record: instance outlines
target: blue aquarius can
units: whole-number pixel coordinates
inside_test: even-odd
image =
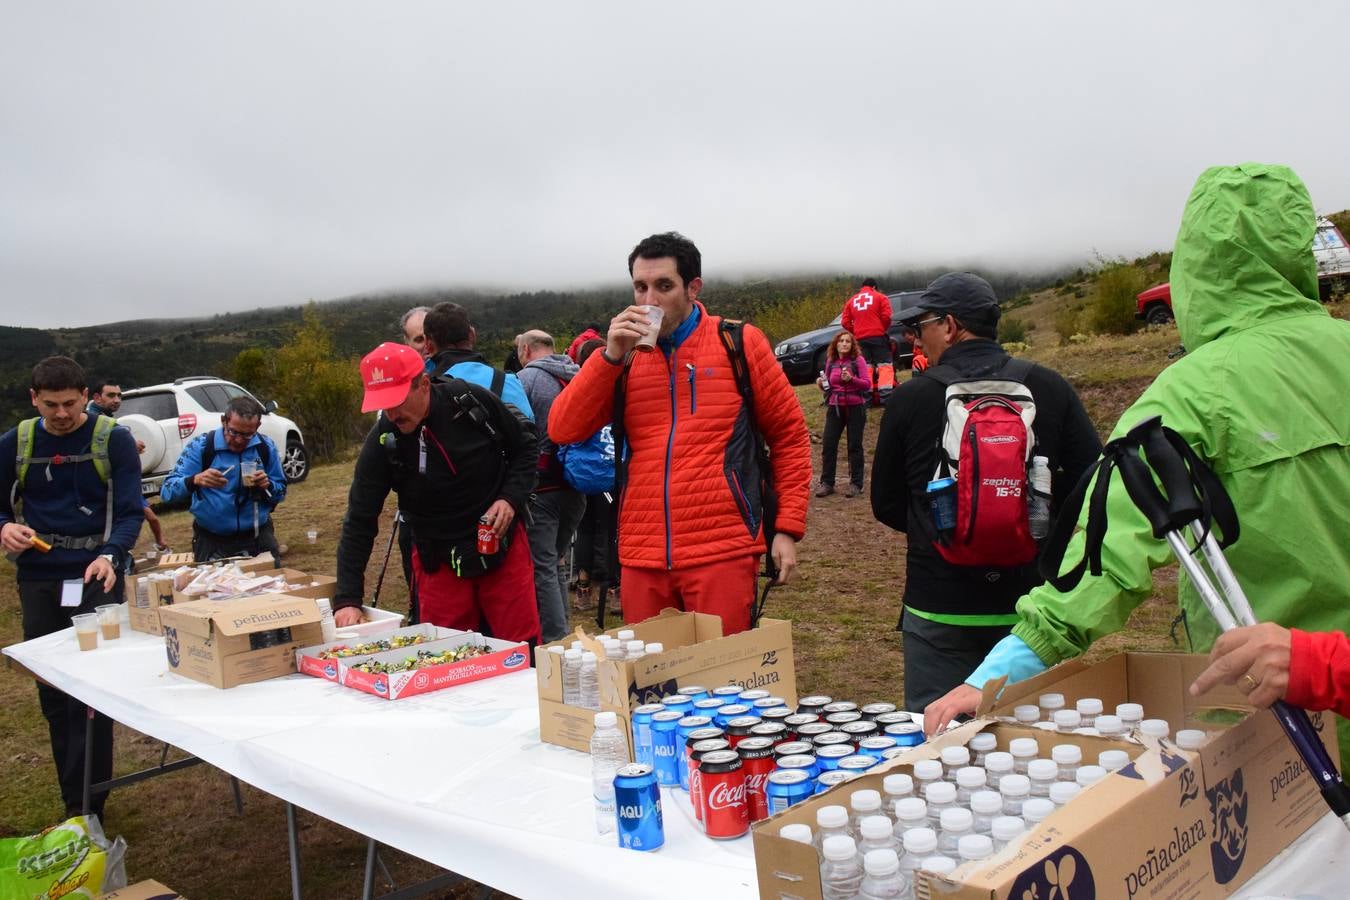
[[[789,709],[785,715],[790,715],[794,712],[787,707],[785,698],[770,695],[756,699],[751,702],[751,706],[756,710],[756,714],[760,714],[764,711],[772,709]]]
[[[858,776],[854,773],[838,769],[828,772],[822,773],[818,779],[815,794],[823,793],[835,785],[851,781]]]
[[[885,727],[885,734],[895,739],[898,747],[912,747],[923,743],[925,739],[923,734],[921,725],[912,721],[907,722],[896,722]]]
[[[661,786],[678,787],[680,783],[678,767],[677,763],[683,763],[683,745],[678,742],[678,723],[682,717],[679,712],[667,709],[652,714],[651,725],[652,750],[656,779]]]
[[[710,697],[709,689],[700,685],[677,685],[677,694],[688,697],[693,702]]]
[[[709,728],[712,724],[711,716],[689,715],[680,719],[677,723],[677,746],[681,763],[677,767],[679,779],[679,786],[684,790],[689,791],[689,775],[687,761],[687,748],[690,736],[695,730]],[[713,737],[722,736],[720,729],[717,734],[709,736]]]
[[[731,719],[751,716],[751,707],[745,704],[733,703],[727,703],[717,708],[714,716],[715,724],[719,727],[726,728]]]
[[[882,751],[882,761],[893,759],[907,752],[907,748],[896,746],[889,749]]]
[[[635,762],[642,763],[653,767],[651,725],[653,713],[664,711],[665,707],[661,703],[640,705],[632,712],[631,721]]]
[[[736,703],[743,689],[741,686],[734,683],[715,688],[711,691],[711,696],[723,698],[728,703]]]
[[[717,710],[728,702],[723,697],[717,697],[709,696],[698,700],[693,701],[693,714],[698,715],[706,715],[714,718]]]
[[[856,754],[855,748],[850,744],[840,744],[823,746],[816,748],[815,756],[822,775],[838,768],[841,760]]]
[[[639,763],[623,765],[616,772],[614,780],[615,802],[618,842],[620,847],[643,851],[656,850],[665,843],[660,791],[655,774],[651,766]]]
[[[769,774],[765,788],[766,802],[769,814],[774,815],[787,809],[791,806],[804,801],[815,793],[815,781],[804,769],[779,769]]]
[[[837,770],[857,774],[862,774],[876,765],[880,762],[880,758],[862,754],[855,754],[840,759],[837,766]]]
[[[738,697],[739,702],[748,705],[753,705],[756,701],[770,697],[768,690],[758,689],[744,689],[739,692]]]
[[[692,714],[693,708],[693,700],[687,696],[678,693],[664,696],[660,702],[669,710],[674,710],[684,715],[688,715]]]
[[[784,770],[793,769],[799,769],[807,772],[812,779],[818,776],[821,771],[816,757],[812,754],[799,754],[787,756],[778,756],[776,763],[777,767]]]
[[[858,745],[858,754],[873,757],[879,761],[885,759],[885,751],[892,749],[897,749],[897,743],[893,737],[883,735],[864,738]]]

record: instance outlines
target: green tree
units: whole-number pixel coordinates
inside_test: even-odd
[[[1141,326],[1135,317],[1136,295],[1147,287],[1149,281],[1148,274],[1138,266],[1120,261],[1115,261],[1107,264],[1097,275],[1097,293],[1092,303],[1089,319],[1093,331],[1097,333],[1114,334],[1130,334]]]

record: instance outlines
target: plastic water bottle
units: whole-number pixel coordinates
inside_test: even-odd
[[[943,776],[943,766],[941,760],[925,759],[914,762],[912,768],[913,778],[918,796],[927,799],[927,793],[931,785],[940,782]]]
[[[1127,753],[1122,750],[1108,750],[1099,753],[1098,760],[1098,764],[1109,773],[1117,771],[1130,763],[1130,759]]]
[[[1102,767],[1098,765],[1083,765],[1078,768],[1076,775],[1076,782],[1081,788],[1086,788],[1106,777],[1107,771]]]
[[[1126,734],[1127,730],[1119,716],[1112,714],[1102,714],[1095,717],[1094,726],[1101,737],[1116,738],[1122,737]]]
[[[993,821],[991,829],[992,851],[999,851],[1015,840],[1026,831],[1024,820],[1018,817],[1003,816]]]
[[[1052,747],[1052,758],[1058,768],[1058,780],[1063,782],[1076,783],[1076,776],[1078,768],[1082,762],[1082,751],[1078,746],[1070,744],[1062,744]]]
[[[625,646],[625,657],[627,661],[635,661],[642,658],[645,654],[645,649],[646,645],[641,640],[629,640]]]
[[[635,637],[635,632],[631,629],[622,629],[616,632],[615,637],[625,643],[634,639]]]
[[[937,855],[930,855],[921,861],[919,869],[939,875],[951,875],[958,866],[958,862],[948,857]]]
[[[820,871],[823,900],[851,900],[857,896],[862,883],[863,873],[854,841],[846,835],[835,834],[826,838],[822,848],[823,859]]]
[[[1049,816],[1056,808],[1052,800],[1036,798],[1027,800],[1023,805],[1023,813],[1021,817],[1028,827],[1039,823]]]
[[[935,854],[937,845],[937,835],[931,828],[921,827],[907,830],[903,836],[904,855],[900,858],[900,871],[905,893],[901,896],[914,897],[914,875],[926,858]]]
[[[582,651],[578,649],[567,649],[564,654],[562,670],[564,703],[571,706],[582,706],[579,681]]]
[[[616,771],[628,762],[628,748],[626,738],[619,729],[616,713],[610,711],[595,713],[594,720],[595,729],[590,741],[596,830],[600,834],[610,834],[616,830],[616,818],[614,780]]]
[[[1128,702],[1116,705],[1115,713],[1121,720],[1127,732],[1134,729],[1144,717],[1144,711],[1141,704]]]
[[[892,900],[903,896],[904,883],[900,874],[898,853],[890,849],[873,849],[864,854],[864,875],[858,896],[862,900]]]
[[[1029,762],[1027,775],[1029,782],[1030,792],[1029,796],[1035,798],[1048,798],[1051,786],[1059,780],[1059,767],[1055,761],[1044,759],[1036,759]]]
[[[894,835],[900,839],[909,830],[927,826],[928,821],[926,800],[916,797],[901,799],[896,802],[893,809],[895,816]]]
[[[1028,799],[1030,791],[1030,781],[1026,775],[1015,774],[1003,776],[999,781],[999,792],[1003,798],[1004,814],[1012,816],[1020,816],[1024,802]]]
[[[970,807],[973,814],[973,833],[990,834],[993,819],[1002,815],[1003,799],[998,792],[990,790],[980,790],[973,794],[970,801]]]
[[[943,776],[945,780],[956,784],[956,773],[962,768],[970,766],[970,750],[964,746],[952,746],[942,749],[940,755],[944,771]]]
[[[852,792],[850,796],[850,829],[854,835],[861,835],[861,823],[865,818],[878,816],[885,818],[881,811],[881,797],[878,791],[865,789]]]
[[[1031,704],[1018,705],[1014,709],[1014,716],[1016,723],[1026,725],[1032,725],[1041,719],[1041,710],[1039,706]]]
[[[880,849],[887,850],[898,854],[900,847],[899,843],[894,834],[892,824],[887,817],[880,815],[874,815],[863,818],[859,824],[859,834],[860,838],[858,850],[864,857],[871,851]]]
[[[942,781],[930,785],[928,789],[928,815],[931,827],[940,827],[941,821],[941,815],[944,810],[955,808],[956,804],[956,786],[948,782]]]
[[[1014,774],[1025,775],[1030,761],[1039,756],[1039,744],[1035,738],[1016,738],[1009,742],[1009,750],[1014,760]]]
[[[991,785],[997,785],[999,778],[1005,775],[1014,773],[1014,758],[1010,753],[1003,751],[995,751],[988,754],[984,760],[984,766],[987,776],[987,783]]]
[[[1030,493],[1028,499],[1028,523],[1031,537],[1038,541],[1044,539],[1048,534],[1050,526],[1050,503],[1052,482],[1047,457],[1033,455],[1030,470]]]
[[[1065,782],[1056,782],[1051,788],[1049,799],[1058,807],[1062,807],[1071,801],[1082,789],[1078,784]]]
[[[1081,726],[1086,727],[1095,727],[1095,719],[1102,714],[1104,706],[1102,701],[1098,698],[1084,698],[1076,701],[1076,711],[1081,715]]]
[[[813,845],[813,840],[812,831],[808,825],[801,823],[784,825],[780,830],[780,836],[786,839],[793,840],[804,844]]]
[[[1138,723],[1137,728],[1140,735],[1151,737],[1158,739],[1166,739],[1170,733],[1170,725],[1166,720],[1160,719],[1144,719]]]
[[[982,767],[968,766],[957,770],[956,774],[957,792],[957,804],[969,807],[973,793],[983,790],[988,782],[986,772]]]
[[[1065,696],[1061,693],[1048,693],[1039,695],[1038,700],[1038,705],[1041,711],[1041,721],[1049,722],[1053,722],[1054,713],[1059,710],[1065,708]]]
[[[1177,731],[1175,737],[1175,742],[1180,749],[1191,751],[1196,751],[1207,741],[1207,735],[1203,730],[1195,729],[1184,729]]]
[[[1072,733],[1077,729],[1081,727],[1081,715],[1077,710],[1063,709],[1054,712],[1054,722],[1057,732],[1067,734]]]
[[[596,655],[590,651],[584,651],[581,655],[581,661],[579,673],[579,705],[585,708],[593,710],[599,710],[600,706]]]
[[[914,785],[912,777],[907,774],[897,773],[885,776],[883,783],[883,812],[891,818],[894,823],[895,815],[895,801],[909,798],[914,795]]]
[[[605,659],[613,661],[621,661],[625,658],[622,643],[614,638],[604,637],[599,639],[604,652]]]
[[[994,734],[987,732],[982,732],[972,737],[967,746],[972,754],[971,765],[976,766],[983,766],[988,754],[997,750],[997,739]]]
[[[968,861],[985,859],[995,851],[995,845],[989,836],[970,834],[962,837],[959,843],[958,852],[960,858],[963,863]]]
[[[849,827],[848,811],[841,805],[826,805],[817,810],[816,819],[817,827],[813,842],[818,850],[823,850],[824,843],[829,837],[836,836],[848,837],[852,841],[853,834]]]
[[[963,808],[958,807],[944,810],[941,815],[941,829],[938,840],[938,852],[943,855],[952,856],[957,855],[959,839],[972,834],[973,822],[973,816],[970,810]]]

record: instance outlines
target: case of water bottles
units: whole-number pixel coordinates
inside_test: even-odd
[[[992,734],[994,747],[1044,778],[1046,768],[1077,770],[1075,784],[1049,785],[1049,798],[1032,817],[1028,802],[1021,832],[995,843],[992,855],[974,854],[930,871],[911,868],[911,896],[993,900],[1062,897],[1183,898],[1224,895],[1234,891],[1327,812],[1316,786],[1271,714],[1246,707],[1237,690],[1223,686],[1195,699],[1186,689],[1209,661],[1204,655],[1123,653],[1093,665],[1072,660],[1025,682],[1009,685],[996,703],[992,685],[976,718],[849,781],[816,795],[752,827],[761,898],[823,898],[820,849],[782,836],[785,825],[806,825],[815,831],[819,809],[832,804],[848,807],[854,790],[884,791],[886,775],[905,773],[918,785],[940,768],[948,780],[959,781],[943,749],[967,747],[978,734]],[[1118,705],[1142,707],[1144,721],[1131,732],[1105,737],[1085,732],[1062,715],[1058,729],[1047,722],[1057,702],[1074,711],[1081,699],[1090,718],[1099,707],[1110,721]],[[1337,756],[1333,717],[1312,716],[1332,757]],[[1037,740],[1036,759],[1056,759],[1057,766],[1038,766],[1026,758],[1026,738]],[[1018,708],[1040,710],[1039,722],[1018,721]],[[1002,800],[1015,800],[1022,785],[1014,783]],[[1109,772],[1090,767],[1097,760],[1110,761]],[[1053,751],[1060,745],[1078,750]]]
[[[763,618],[755,629],[724,637],[719,616],[685,612],[669,609],[643,622],[618,626],[603,634],[616,637],[620,630],[631,630],[639,641],[662,644],[662,651],[634,661],[606,659],[600,640],[581,631],[553,644],[538,647],[535,652],[539,699],[541,740],[588,753],[595,711],[615,711],[622,732],[629,735],[632,760],[630,710],[676,692],[677,684],[695,683],[713,686],[734,683],[749,688],[765,688],[794,706],[797,701],[791,627],[790,621]],[[570,646],[575,639],[597,656],[598,710],[564,703],[562,657],[549,648]]]

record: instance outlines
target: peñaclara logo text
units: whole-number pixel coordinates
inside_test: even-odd
[[[1308,770],[1301,758],[1295,758],[1287,761],[1280,771],[1270,778],[1270,791],[1272,803],[1276,801],[1279,794],[1286,788],[1297,782],[1300,776]]]
[[[257,613],[233,619],[233,627],[239,628],[245,625],[265,624],[287,619],[304,616],[304,612],[298,609],[285,609],[272,611],[265,613]]]
[[[1197,819],[1184,829],[1173,826],[1170,839],[1160,845],[1149,848],[1138,865],[1126,874],[1124,881],[1128,897],[1133,897],[1139,890],[1163,875],[1196,847],[1202,845],[1206,836],[1204,819]]]

